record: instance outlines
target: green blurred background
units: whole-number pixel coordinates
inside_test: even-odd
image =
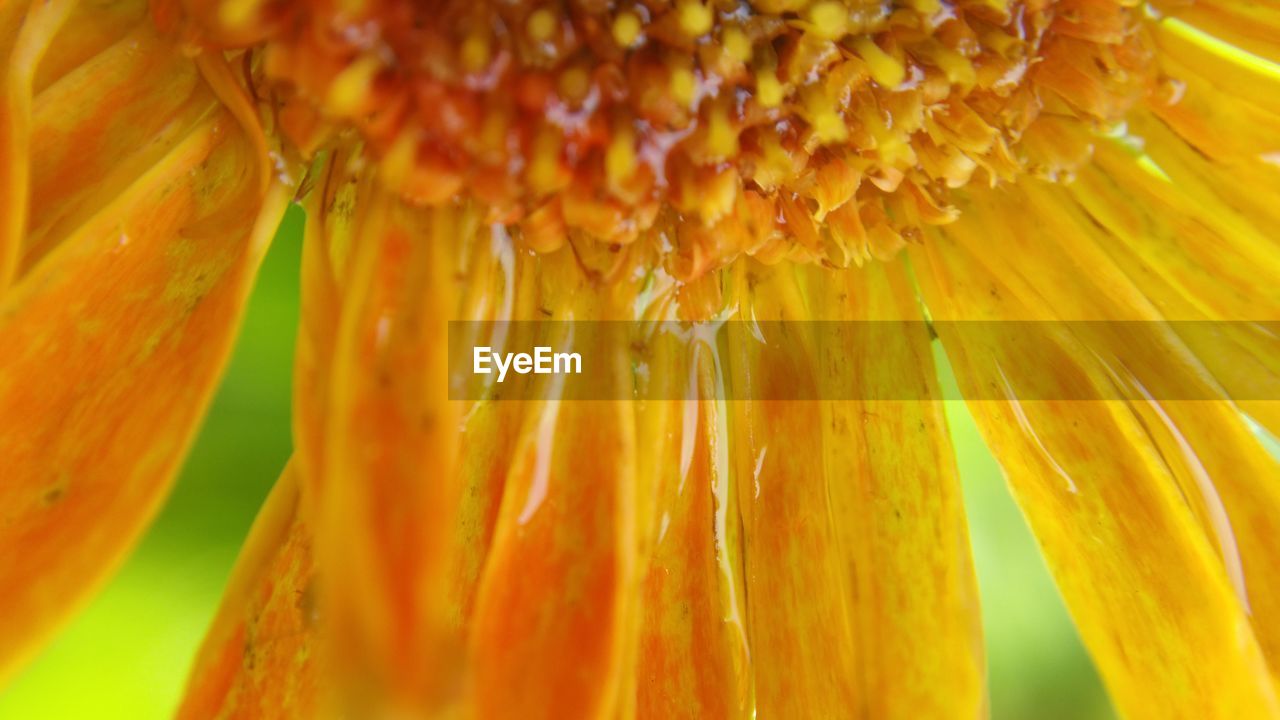
[[[289,417],[291,361],[298,311],[298,271],[303,215],[292,207],[263,268],[235,354],[197,442],[169,502],[132,557],[105,590],[0,695],[0,718],[51,720],[148,720],[169,717],[176,705],[188,665],[219,602],[221,590],[258,507],[290,453]],[[1029,532],[1008,495],[998,466],[984,447],[963,404],[950,401],[947,409],[962,471],[986,628],[993,716],[999,720],[1092,720],[1113,717],[1108,701],[1047,574]]]

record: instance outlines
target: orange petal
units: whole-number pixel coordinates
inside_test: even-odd
[[[203,412],[228,351],[252,278],[291,193],[276,186],[265,201],[242,189],[242,182],[256,183],[257,161],[234,120],[219,112],[197,126],[162,161],[120,192],[115,201],[79,228],[4,298],[0,314],[0,368],[0,449],[7,461],[0,501],[9,519],[1,530],[0,583],[11,589],[0,602],[0,609],[28,620],[0,641],[0,655],[10,662],[43,635],[113,568],[155,510]]]
[[[16,7],[8,10],[0,19],[6,23],[2,30],[7,67],[0,81],[0,133],[0,293],[4,292],[15,279],[18,259],[27,222],[31,161],[32,108],[36,74],[42,58],[75,5],[71,0],[58,0],[54,2],[31,2],[25,14],[19,14]],[[19,1],[8,5],[19,6]]]
[[[216,95],[176,45],[157,36],[146,22],[144,3],[36,3],[30,3],[20,30],[7,25],[0,33],[0,46],[9,54],[0,147],[0,173],[6,178],[0,204],[12,205],[0,243],[6,258],[0,275],[0,448],[5,458],[0,503],[7,518],[0,530],[0,582],[9,588],[0,607],[25,621],[0,637],[0,667],[7,671],[113,570],[159,503],[202,414],[224,362],[254,274],[291,191],[274,186],[264,199],[261,192],[261,131],[219,110]],[[11,2],[0,17],[4,23],[23,21]]]
[[[1280,402],[1268,399],[1280,392],[1280,340],[1264,324],[1280,319],[1280,265],[1267,229],[1271,224],[1263,212],[1240,202],[1232,209],[1211,192],[1201,192],[1166,148],[1182,144],[1179,140],[1153,134],[1152,151],[1175,174],[1176,182],[1165,182],[1139,168],[1133,158],[1107,146],[1099,149],[1098,167],[1083,169],[1072,194],[1093,221],[1116,238],[1099,244],[1166,319],[1193,321],[1176,325],[1186,343],[1239,405],[1272,431],[1280,433]],[[1238,198],[1250,195],[1248,188],[1240,184]],[[1127,198],[1115,195],[1123,187]]]
[[[129,2],[105,7],[90,3],[77,3],[41,61],[33,88],[36,94],[30,103],[26,138],[9,168],[18,173],[24,187],[6,191],[0,202],[19,202],[29,213],[21,239],[14,248],[14,272],[20,276],[72,232],[113,201],[121,188],[160,162],[217,103],[209,87],[201,81],[196,66],[169,41],[157,35],[148,22],[143,3]],[[23,168],[31,148],[40,148],[40,161]],[[16,108],[8,114],[16,120],[21,117]]]
[[[641,591],[642,613],[638,630],[634,687],[627,700],[634,700],[635,718],[678,717],[747,718],[754,706],[747,636],[741,536],[727,425],[730,409],[723,397],[727,367],[712,343],[696,339],[690,346],[671,337],[651,340],[648,379],[667,388],[653,391],[658,398],[689,396],[689,400],[654,400],[636,410],[641,442],[641,497],[653,497],[655,504],[642,526],[651,537],[641,545],[647,559]]]
[[[752,399],[733,402],[729,422],[733,477],[741,514],[748,635],[758,715],[766,717],[841,717],[858,704],[859,666],[852,607],[853,589],[844,559],[838,555],[840,533],[824,481],[823,418],[819,403]],[[785,356],[761,353],[762,347],[741,321],[729,326],[733,394],[740,398],[777,397],[772,387],[812,398],[816,374],[816,351],[804,322],[761,326],[765,343],[790,349]],[[768,267],[745,261],[735,268],[740,316],[763,322],[808,320],[791,265]]]
[[[1121,714],[1134,717],[1235,718],[1280,716],[1280,708],[1260,647],[1227,573],[1144,426],[1126,402],[1115,400],[1110,378],[1097,366],[1089,349],[1065,332],[1053,333],[1053,342],[1013,343],[1006,331],[984,334],[981,329],[967,329],[961,342],[952,326],[942,324],[938,329],[965,394],[985,398],[984,389],[1003,388],[1007,399],[970,402],[977,423],[1005,469],[1011,487],[1036,536],[1068,606]],[[920,287],[935,319],[1000,321],[1044,317],[1037,308],[1024,306],[1008,286],[945,236],[936,233],[916,255]],[[1065,400],[1019,400],[1027,392],[1047,392]],[[991,228],[977,223],[974,232]]]
[[[529,403],[510,400],[529,390],[525,375],[507,379],[501,388],[491,384],[481,401],[463,404],[458,468],[460,493],[449,552],[452,570],[448,592],[450,626],[464,633],[474,609],[477,591],[496,525],[505,483]],[[539,259],[516,251],[506,235],[500,232],[489,242],[475,242],[464,264],[466,293],[460,304],[458,317],[476,324],[465,326],[489,331],[488,339],[476,338],[469,346],[502,346],[504,341],[520,348],[533,345],[525,342],[526,325],[506,325],[509,320],[529,321],[541,316],[536,299]],[[466,340],[459,339],[459,345],[467,346]]]
[[[901,262],[875,263],[857,271],[806,270],[806,298],[815,320],[839,320],[848,333],[823,329],[819,346],[823,402],[822,447],[826,490],[840,541],[826,552],[840,555],[853,575],[853,632],[860,663],[860,714],[874,718],[975,717],[986,714],[985,667],[976,581],[971,560],[959,479],[937,383],[928,335],[915,292]],[[896,399],[913,396],[924,387],[921,400]]]
[[[595,718],[612,716],[618,705],[625,640],[633,611],[635,574],[635,470],[636,456],[634,410],[627,402],[561,400],[553,383],[527,410],[512,458],[493,540],[475,604],[470,641],[472,672],[469,695],[472,708],[480,718]],[[630,302],[609,284],[599,284],[579,270],[570,247],[543,260],[543,307],[551,311],[551,319],[626,317]],[[614,396],[632,381],[625,355],[608,346],[576,348],[585,357],[609,358],[613,362],[590,377],[604,397]],[[563,337],[545,344],[567,348]]]
[[[1280,67],[1224,45],[1176,20],[1165,20],[1153,25],[1153,34],[1160,50],[1157,56],[1162,70],[1170,80],[1166,87],[1149,99],[1152,110],[1188,141],[1208,156],[1217,160],[1246,158],[1257,159],[1259,154],[1280,152],[1280,142],[1275,131],[1280,115]]]
[[[199,720],[216,717],[265,718],[315,718],[321,687],[318,654],[317,625],[321,616],[312,549],[312,530],[299,496],[299,480],[291,463],[278,480],[254,524],[239,557],[218,612],[196,658],[177,717],[181,720]]]
[[[1264,2],[1240,2],[1236,0],[1197,0],[1191,3],[1184,0],[1158,0],[1155,5],[1167,14],[1221,39],[1236,47],[1246,50],[1276,62],[1280,62],[1280,7]]]
[[[454,255],[457,244],[478,231],[478,215],[462,208],[413,209],[372,186],[361,197],[358,237],[342,287],[340,323],[334,346],[328,391],[322,480],[319,484],[319,556],[333,620],[335,659],[349,684],[347,701],[371,713],[392,710],[420,712],[448,703],[457,692],[461,644],[446,631],[447,543],[457,507],[457,407],[447,398],[447,324],[455,309]]]
[[[1077,330],[1094,355],[1143,387],[1154,389],[1157,396],[1131,406],[1168,466],[1211,543],[1217,548],[1229,576],[1248,601],[1258,639],[1273,665],[1280,656],[1277,622],[1280,617],[1280,586],[1272,569],[1280,565],[1280,551],[1272,540],[1280,530],[1280,487],[1263,479],[1280,476],[1280,464],[1261,446],[1224,390],[1219,388],[1203,359],[1214,357],[1219,365],[1245,360],[1239,353],[1224,352],[1220,341],[1188,346],[1142,291],[1145,275],[1132,280],[1108,258],[1126,246],[1158,242],[1159,234],[1113,237],[1071,201],[1072,190],[1032,183],[1006,200],[1033,212],[1002,216],[1000,225],[993,223],[1003,204],[985,203],[970,208],[969,218],[950,232],[1004,282],[1029,311],[1043,318],[1144,322],[1148,325],[1087,325]],[[1200,236],[1186,232],[1161,255],[1209,251],[1195,246]],[[1195,219],[1194,200],[1188,198],[1158,212],[1167,219],[1183,212]],[[1236,247],[1250,241],[1245,235],[1223,235],[1214,241],[1232,249],[1223,255],[1239,256]],[[1255,263],[1253,276],[1241,266],[1239,276],[1265,284],[1265,264]],[[1122,205],[1141,216],[1154,212],[1132,202],[1143,193],[1132,192]],[[1233,273],[1220,274],[1220,289],[1229,288]],[[994,239],[1007,253],[983,252]],[[1259,310],[1265,312],[1262,287],[1258,287]],[[1090,197],[1090,204],[1121,201]],[[1178,394],[1160,392],[1171,386]],[[1087,192],[1088,184],[1082,183],[1077,190]],[[1147,182],[1164,184],[1153,176]]]
[[[348,265],[346,259],[358,227],[354,209],[360,181],[346,171],[353,153],[337,151],[319,164],[314,191],[305,199],[306,219],[301,264],[301,318],[295,351],[293,385],[293,435],[298,473],[309,490],[306,494],[314,512],[322,490],[324,470],[325,434],[331,368],[341,308],[342,285]]]

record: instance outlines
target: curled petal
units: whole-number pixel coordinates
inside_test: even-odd
[[[0,601],[3,612],[25,619],[0,633],[0,669],[9,670],[113,570],[156,510],[202,416],[227,355],[254,275],[292,191],[279,183],[260,193],[261,154],[253,137],[259,131],[224,112],[189,60],[144,25],[131,30],[127,21],[92,4],[69,12],[44,55],[56,64],[28,78],[31,144],[7,145],[0,162],[25,189],[9,189],[3,201],[29,204],[18,246],[7,236],[8,277],[16,283],[0,296],[0,478],[0,583],[7,589]],[[35,2],[13,50],[19,54],[55,5]],[[47,163],[18,160],[10,153],[45,147],[54,145]],[[125,97],[159,115],[145,120],[115,107]],[[64,43],[87,37],[91,56],[68,51]],[[71,150],[84,173],[65,172]]]

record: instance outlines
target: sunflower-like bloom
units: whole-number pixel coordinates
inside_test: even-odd
[[[162,501],[224,364],[259,261],[291,199],[307,210],[293,413],[295,454],[257,521],[191,674],[179,717],[720,718],[961,718],[986,714],[984,659],[965,518],[931,348],[935,330],[1120,713],[1129,718],[1280,718],[1280,473],[1246,420],[1280,433],[1280,190],[1280,6],[1257,0],[7,0],[0,12],[0,406],[0,667],[10,672],[111,574]],[[593,377],[598,399],[566,401],[553,384],[517,380],[527,399],[512,402],[491,384],[474,400],[450,399],[446,339],[456,320],[745,321],[693,354],[673,351],[673,337],[645,338]],[[1146,388],[1154,368],[1175,368],[1196,398],[1117,395],[1117,386]],[[814,337],[799,320],[878,322],[874,344],[837,333]],[[1020,320],[1071,321],[1034,344],[996,328]],[[677,390],[624,400],[631,388],[666,382]],[[825,401],[770,398],[783,385]]]

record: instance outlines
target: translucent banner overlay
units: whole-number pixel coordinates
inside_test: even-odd
[[[1229,397],[1238,401],[1280,400],[1280,377],[1269,369],[1280,363],[1280,321],[1095,322],[875,321],[756,322],[736,320],[706,323],[569,321],[449,323],[449,398],[456,400],[772,400],[915,401],[944,399],[1046,401],[1091,400],[1209,401]],[[933,370],[939,339],[956,371],[960,392],[940,390]]]

